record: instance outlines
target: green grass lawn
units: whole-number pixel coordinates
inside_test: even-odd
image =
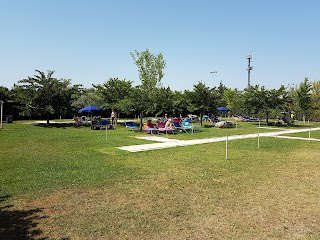
[[[67,124],[54,124],[48,127],[32,125],[17,121],[11,124],[4,124],[4,129],[0,130],[0,148],[1,152],[0,177],[0,239],[320,239],[320,233],[320,157],[319,142],[313,142],[274,138],[260,138],[260,149],[257,149],[257,139],[229,141],[229,159],[225,161],[225,143],[221,142],[134,153],[125,152],[116,148],[120,146],[151,143],[134,137],[148,135],[143,132],[132,132],[119,125],[116,130],[109,130],[107,143],[105,130],[94,131],[87,127],[74,127]],[[258,123],[244,123],[240,122],[237,129],[202,128],[202,132],[190,134],[160,135],[166,137],[182,140],[256,133]],[[279,129],[260,129],[259,132],[279,131]],[[320,138],[318,131],[312,133],[311,137]],[[304,137],[308,137],[308,133],[300,133]],[[317,123],[310,127],[319,127]]]

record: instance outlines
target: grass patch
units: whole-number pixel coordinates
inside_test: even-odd
[[[115,130],[108,131],[108,142],[106,142],[104,130],[94,131],[86,127],[42,127],[16,122],[12,124],[6,124],[4,129],[0,131],[1,151],[0,179],[1,187],[1,215],[11,219],[20,228],[17,232],[22,236],[36,239],[40,238],[59,239],[65,238],[74,239],[213,239],[320,239],[320,228],[318,222],[320,218],[319,204],[320,194],[320,158],[319,143],[275,138],[260,138],[260,149],[257,149],[257,139],[234,140],[229,142],[229,160],[225,160],[225,143],[221,142],[134,153],[129,153],[115,148],[119,146],[148,143],[134,136],[146,136],[146,133],[132,132],[120,126]],[[237,129],[226,129],[204,128],[201,133],[168,135],[166,137],[180,139],[191,139],[253,133],[257,133],[257,125],[250,123],[240,123]],[[8,231],[8,227],[0,225],[0,238],[17,238],[16,233]],[[271,129],[260,129],[260,132],[267,132]]]

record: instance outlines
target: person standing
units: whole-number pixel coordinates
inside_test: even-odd
[[[113,110],[112,109],[111,116],[111,124],[114,125],[115,125],[116,112]]]

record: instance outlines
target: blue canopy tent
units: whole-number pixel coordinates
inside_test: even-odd
[[[226,107],[219,107],[216,109],[220,112],[226,112],[230,111],[230,109]],[[222,118],[222,113],[220,117]],[[228,116],[228,118],[229,118],[229,117]]]

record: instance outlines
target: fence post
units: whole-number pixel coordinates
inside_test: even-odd
[[[228,158],[228,135],[226,135],[226,161]]]
[[[311,127],[309,130],[309,143],[311,139]]]

